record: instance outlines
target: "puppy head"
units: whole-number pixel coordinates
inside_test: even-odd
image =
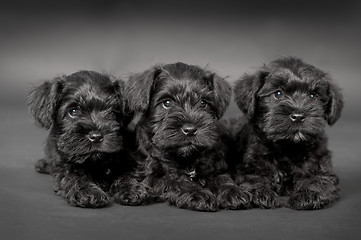
[[[122,140],[121,133],[124,119],[123,112],[123,82],[120,80],[111,80],[109,76],[103,75],[96,72],[84,71],[80,71],[68,76],[56,78],[51,81],[47,81],[32,91],[29,96],[29,108],[35,119],[41,126],[47,129],[52,128],[53,137],[55,138],[58,150],[69,156],[69,161],[73,161],[82,162],[92,156],[99,156],[103,153],[109,153],[121,150],[122,146]]]
[[[236,83],[234,91],[237,104],[250,121],[256,124],[258,128],[262,130],[270,140],[274,141],[283,140],[288,140],[296,142],[313,140],[316,135],[323,133],[325,124],[333,125],[340,117],[343,106],[343,99],[340,89],[334,84],[329,75],[311,65],[305,63],[299,59],[290,57],[276,60],[262,67],[259,71],[252,75],[246,75]]]
[[[231,89],[229,85],[225,80],[214,74],[206,71],[196,66],[180,63],[176,63],[152,68],[140,74],[131,76],[126,84],[125,93],[128,105],[130,111],[143,113],[143,120],[149,123],[150,134],[153,144],[158,148],[181,157],[186,157],[198,152],[202,149],[206,148],[213,147],[218,136],[216,127],[217,119],[221,117],[228,106],[231,95]]]

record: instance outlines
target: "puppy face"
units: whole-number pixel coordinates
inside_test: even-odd
[[[123,118],[123,107],[120,81],[112,82],[109,77],[95,72],[82,71],[63,78],[57,78],[50,82],[46,82],[35,90],[30,95],[30,108],[34,116],[42,126],[48,128],[52,127],[52,137],[56,138],[57,149],[64,154],[68,156],[68,161],[74,161],[81,163],[89,159],[99,158],[102,154],[120,151],[122,147],[122,139],[121,134]]]
[[[293,142],[312,141],[324,131],[324,128],[327,123],[332,124],[338,119],[343,105],[342,96],[339,89],[334,85],[327,74],[312,66],[304,63],[301,60],[293,58],[285,58],[270,63],[253,76],[248,75],[238,82],[235,88],[236,99],[239,106],[250,119],[266,136],[269,140],[274,141],[284,140]]]
[[[313,77],[305,77],[306,72],[301,72],[298,76],[287,69],[279,69],[273,72],[267,77],[263,86],[259,91],[258,96],[258,100],[259,104],[257,120],[258,126],[266,133],[268,138],[274,141],[285,139],[297,142],[304,141],[308,141],[321,134],[326,124],[325,111],[328,99],[327,92],[327,82]]]
[[[217,129],[217,118],[221,116],[228,105],[230,96],[230,87],[224,80],[197,67],[179,63],[166,65],[148,72],[146,76],[142,74],[129,79],[128,86],[126,89],[127,94],[132,95],[126,99],[131,99],[141,93],[134,92],[134,89],[145,88],[148,95],[138,95],[145,100],[137,99],[129,104],[135,110],[142,107],[136,103],[144,102],[146,103],[142,111],[144,114],[144,121],[148,122],[151,133],[151,141],[157,148],[167,152],[178,157],[185,157],[190,156],[204,149],[214,147],[218,138]],[[140,87],[133,87],[139,83]]]
[[[164,78],[160,78],[156,85],[156,90],[151,98],[148,118],[151,123],[151,129],[154,134],[152,140],[155,146],[166,151],[171,152],[175,151],[178,156],[186,156],[194,152],[204,148],[211,147],[215,144],[217,136],[216,132],[215,115],[211,108],[214,99],[212,97],[206,82],[202,80],[176,79],[169,76]]]

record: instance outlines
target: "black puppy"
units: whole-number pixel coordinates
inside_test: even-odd
[[[116,201],[122,203],[128,192],[127,186],[135,180],[131,177],[130,173],[134,165],[128,152],[130,145],[125,143],[132,141],[126,130],[127,119],[124,114],[123,97],[123,81],[112,79],[109,76],[89,71],[80,71],[68,76],[59,77],[45,82],[30,93],[29,98],[29,107],[36,121],[43,127],[50,130],[45,150],[46,157],[36,162],[36,168],[39,172],[50,173],[54,181],[54,189],[56,193],[66,199],[69,204],[81,207],[103,207],[109,204],[113,194]]]
[[[225,80],[214,74],[195,66],[182,63],[177,63],[154,67],[142,73],[131,76],[126,84],[125,93],[130,111],[143,113],[137,127],[137,138],[139,145],[139,151],[142,156],[137,172],[142,181],[142,185],[152,188],[152,194],[178,207],[203,211],[215,211],[219,208],[236,209],[247,207],[249,203],[249,196],[236,186],[227,171],[226,155],[228,150],[226,145],[227,137],[226,130],[222,128],[218,121],[228,106],[231,94],[231,88]]]
[[[236,182],[253,194],[252,203],[261,208],[273,208],[279,206],[278,195],[290,195],[288,206],[295,209],[321,209],[335,202],[340,196],[337,176],[332,172],[331,154],[327,147],[327,140],[324,130],[326,124],[333,125],[340,117],[343,101],[340,90],[333,82],[328,74],[296,58],[289,57],[276,60],[262,67],[255,73],[251,75],[246,75],[236,82],[234,91],[236,103],[248,119],[239,123],[240,127],[236,134],[240,157],[237,162]]]

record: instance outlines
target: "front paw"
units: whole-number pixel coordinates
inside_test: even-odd
[[[248,191],[244,190],[237,186],[224,186],[221,190],[217,197],[219,204],[220,208],[227,209],[235,210],[238,209],[245,209],[250,207],[251,203],[251,195]]]
[[[69,204],[74,206],[88,208],[99,208],[107,206],[110,202],[110,197],[100,188],[94,184],[90,185],[80,189],[72,190],[66,195],[66,198]]]
[[[301,191],[296,192],[291,195],[288,201],[288,207],[298,210],[315,210],[324,208],[328,206],[334,202],[339,198],[339,194],[337,193],[331,193],[323,194],[319,192],[305,190],[301,190]]]
[[[217,211],[218,207],[218,203],[216,198],[214,194],[208,190],[204,190],[203,189],[199,190],[196,190],[184,192],[173,197],[175,199],[174,203],[177,207],[182,208],[200,211]]]
[[[279,199],[278,201],[278,196],[276,192],[270,189],[266,188],[262,188],[258,189],[255,189],[252,193],[252,202],[254,206],[264,209],[276,208],[280,206]]]
[[[149,198],[150,189],[144,185],[140,183],[130,186],[118,187],[116,192],[113,193],[113,197],[115,202],[122,205],[135,206],[140,205],[145,203]]]

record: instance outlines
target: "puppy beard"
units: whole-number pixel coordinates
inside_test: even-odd
[[[317,140],[317,136],[319,136],[323,134],[326,123],[324,117],[324,113],[322,108],[318,106],[310,106],[306,111],[306,117],[304,121],[299,122],[295,122],[290,119],[290,115],[293,113],[292,108],[285,106],[280,105],[280,106],[272,108],[267,112],[262,117],[259,122],[261,122],[259,125],[261,129],[266,135],[268,139],[274,142],[283,141],[283,140],[297,143],[302,142],[312,142]]]
[[[57,143],[57,146],[60,151],[67,156],[67,161],[72,162],[82,163],[86,161],[96,161],[97,159],[101,159],[104,154],[107,154],[121,151],[123,148],[123,139],[117,131],[109,132],[103,135],[103,140],[99,142],[91,142],[88,138],[89,131],[85,131],[84,128],[78,126],[72,129],[68,129],[64,132],[59,135]]]
[[[161,122],[158,122],[153,125],[153,130],[154,134],[152,138],[152,142],[156,147],[173,156],[178,157],[190,157],[198,154],[204,150],[214,147],[216,143],[218,137],[216,125],[213,120],[205,117],[200,119],[193,125],[197,126],[197,133],[193,136],[188,136],[183,133],[181,129],[184,121],[180,121],[176,118],[168,118]]]

